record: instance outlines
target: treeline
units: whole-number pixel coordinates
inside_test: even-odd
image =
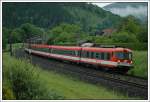
[[[120,22],[121,18],[120,16],[112,14],[113,13],[104,10],[95,5],[88,3],[66,3],[62,2],[58,3],[50,3],[52,2],[46,3],[39,2],[37,3],[32,3],[34,2],[29,3],[23,2],[25,3],[13,2],[15,3],[9,2],[5,3],[4,2],[2,6],[3,18],[3,26],[7,28],[11,28],[13,29],[17,27],[19,27],[23,24],[27,22],[39,27],[48,29],[52,29],[52,28],[61,24],[61,23],[74,24],[81,26],[85,32],[93,32],[98,29],[102,29],[110,27],[115,27]]]
[[[104,35],[100,36],[95,36],[92,34],[84,31],[82,27],[80,25],[74,24],[61,23],[60,25],[56,26],[51,29],[46,29],[38,27],[29,23],[23,24],[19,27],[14,29],[11,29],[3,28],[3,48],[5,48],[7,43],[9,43],[9,38],[11,38],[12,43],[17,43],[26,42],[27,40],[28,39],[37,36],[39,36],[44,39],[44,43],[49,44],[59,44],[72,43],[76,44],[80,41],[83,41],[88,40],[94,43],[105,43],[109,44],[114,43],[147,43],[148,41],[148,29],[146,24],[144,25],[140,23],[139,22],[139,21],[132,16],[128,16],[127,18],[126,16],[116,28],[117,30],[111,34],[111,36]]]
[[[3,49],[6,48],[6,44],[9,43],[22,43],[26,42],[26,40],[35,36],[42,36],[44,33],[44,29],[37,27],[34,25],[27,23],[25,24],[23,24],[19,27],[14,29],[10,29],[3,27],[2,31],[3,33],[2,39],[3,43],[2,45]]]

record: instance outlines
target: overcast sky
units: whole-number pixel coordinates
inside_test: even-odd
[[[93,3],[91,4],[95,4],[100,7],[103,7],[109,4],[112,4],[110,3],[104,3],[100,2],[102,3]]]

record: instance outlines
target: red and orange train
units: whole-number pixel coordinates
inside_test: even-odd
[[[32,44],[30,48],[25,48],[25,51],[28,51],[26,52],[34,54],[47,57],[52,58],[58,59],[65,60],[77,63],[82,63],[90,65],[92,65],[96,66],[100,68],[105,68],[113,70],[117,70],[125,73],[126,72],[131,68],[133,67],[132,62],[132,50],[128,49],[129,48],[114,47],[110,48],[100,47],[86,47],[68,46],[60,46],[48,45],[36,44]]]

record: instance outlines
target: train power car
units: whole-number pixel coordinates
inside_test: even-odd
[[[32,44],[30,48],[25,48],[25,51],[38,55],[47,57],[52,58],[64,60],[73,62],[78,63],[83,63],[96,66],[100,68],[102,68],[119,71],[125,73],[131,68],[133,67],[132,64],[132,50],[128,49],[129,48],[114,47],[110,48],[96,47],[85,47],[67,46],[62,46],[46,45],[36,44]]]

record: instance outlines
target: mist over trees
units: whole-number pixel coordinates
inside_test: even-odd
[[[148,12],[148,3],[146,2],[124,2],[120,3],[122,2],[116,2],[118,3],[113,3],[105,6],[104,8],[103,6],[104,9],[113,13],[122,16],[120,17],[125,17],[131,15],[137,18],[142,22],[147,22]]]

